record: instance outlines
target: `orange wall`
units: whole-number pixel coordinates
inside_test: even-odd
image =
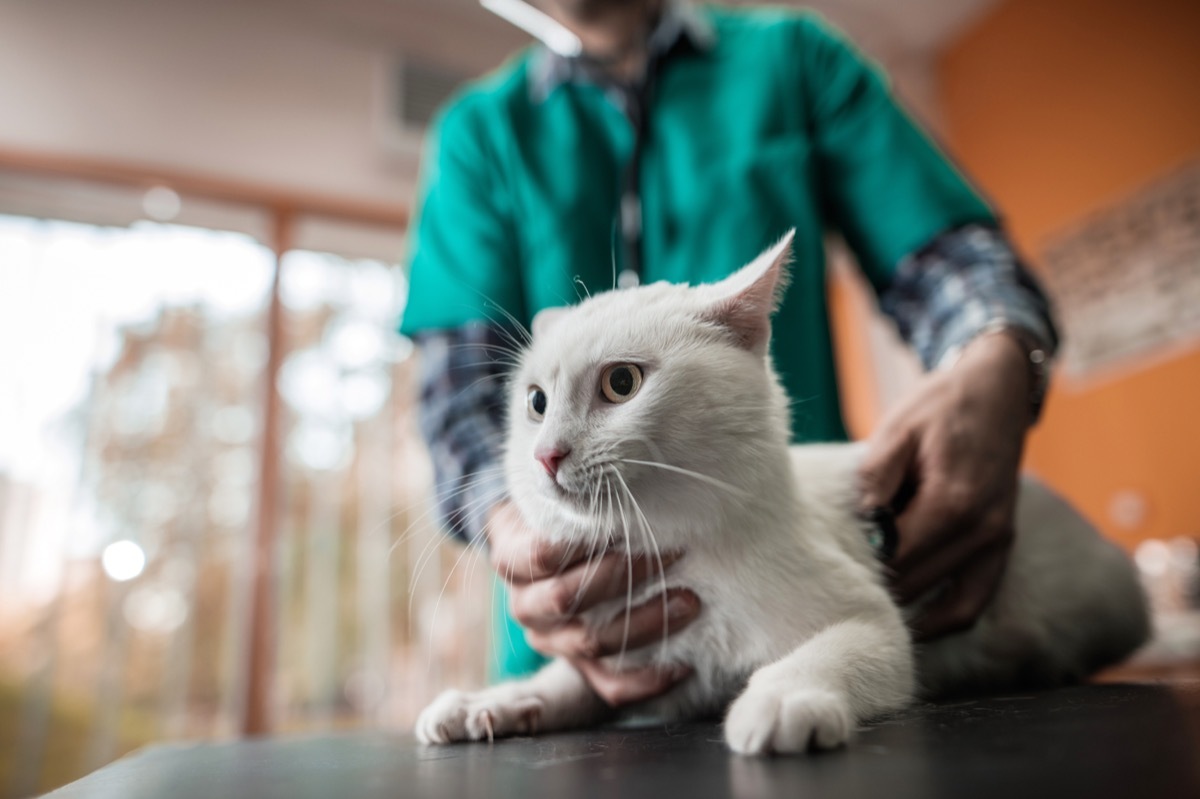
[[[1200,3],[1195,0],[1005,0],[943,55],[939,67],[948,143],[965,168],[1005,214],[1021,248],[1035,262],[1048,237],[1096,209],[1113,204],[1177,166],[1200,157]],[[1051,393],[1043,421],[1032,437],[1027,464],[1064,493],[1111,536],[1129,545],[1150,536],[1200,535],[1200,350],[1194,350],[1091,388],[1060,378]],[[1109,510],[1115,492],[1136,490],[1147,500],[1147,513],[1142,524],[1124,528],[1111,521]]]
[[[847,269],[831,268],[828,281],[827,290],[841,398],[841,407],[847,430],[852,439],[859,440],[869,436],[883,412],[879,382],[873,366],[873,354],[868,337],[867,320],[871,314],[867,292],[862,285],[847,274]]]

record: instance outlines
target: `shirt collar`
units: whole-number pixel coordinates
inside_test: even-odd
[[[688,0],[667,0],[661,18],[650,36],[647,48],[649,53],[661,57],[680,44],[686,44],[701,52],[709,51],[715,43],[716,35],[712,25]],[[543,45],[536,51],[529,73],[529,89],[535,102],[542,102],[560,85],[582,79],[595,80],[594,70],[588,69],[585,63],[577,58],[562,56]]]

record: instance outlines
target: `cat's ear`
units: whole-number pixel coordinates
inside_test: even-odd
[[[713,286],[702,318],[727,329],[734,334],[739,344],[747,349],[764,353],[770,337],[771,316],[780,304],[789,280],[788,266],[791,261],[793,240],[795,232],[793,227],[778,242],[731,276]]]
[[[565,307],[553,307],[541,310],[533,317],[531,328],[532,336],[535,338],[545,336],[547,332],[569,309]]]

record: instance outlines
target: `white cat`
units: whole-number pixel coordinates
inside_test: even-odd
[[[634,596],[636,603],[668,587],[687,586],[702,599],[701,617],[663,643],[624,655],[624,666],[689,663],[695,672],[666,695],[632,709],[670,721],[725,711],[725,739],[734,751],[751,754],[833,748],[849,741],[859,723],[906,706],[915,696],[1076,679],[1128,655],[1149,632],[1145,601],[1129,560],[1056,495],[1035,480],[1023,480],[1017,512],[1015,542],[1002,586],[972,629],[915,648],[856,512],[855,469],[863,449],[857,445],[788,446],[788,402],[767,356],[771,316],[786,282],[791,235],[721,283],[692,287],[662,283],[594,296],[573,308],[544,311],[535,319],[533,340],[511,382],[510,425],[505,464],[511,496],[530,527],[564,539],[619,545],[643,554],[685,550],[685,556]],[[580,727],[608,719],[612,713],[568,663],[560,658],[529,678],[472,692],[446,691],[417,719],[416,734],[426,744]],[[618,601],[587,611],[593,622],[610,620],[626,606]]]

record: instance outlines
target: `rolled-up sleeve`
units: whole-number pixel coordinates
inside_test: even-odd
[[[488,325],[472,324],[455,328],[422,332],[416,336],[422,354],[419,423],[433,462],[438,511],[444,528],[461,541],[483,543],[488,513],[492,506],[506,495],[501,455],[504,426],[507,369],[513,347],[504,330]]]
[[[935,368],[954,358],[963,346],[981,333],[1003,327],[1019,328],[1031,336],[1049,356],[1055,351],[1059,340],[1049,299],[1032,272],[1021,261],[1005,234],[994,225],[971,224],[949,230],[901,261],[892,282],[880,294],[881,309],[894,320],[901,335],[913,347],[927,369]]]

